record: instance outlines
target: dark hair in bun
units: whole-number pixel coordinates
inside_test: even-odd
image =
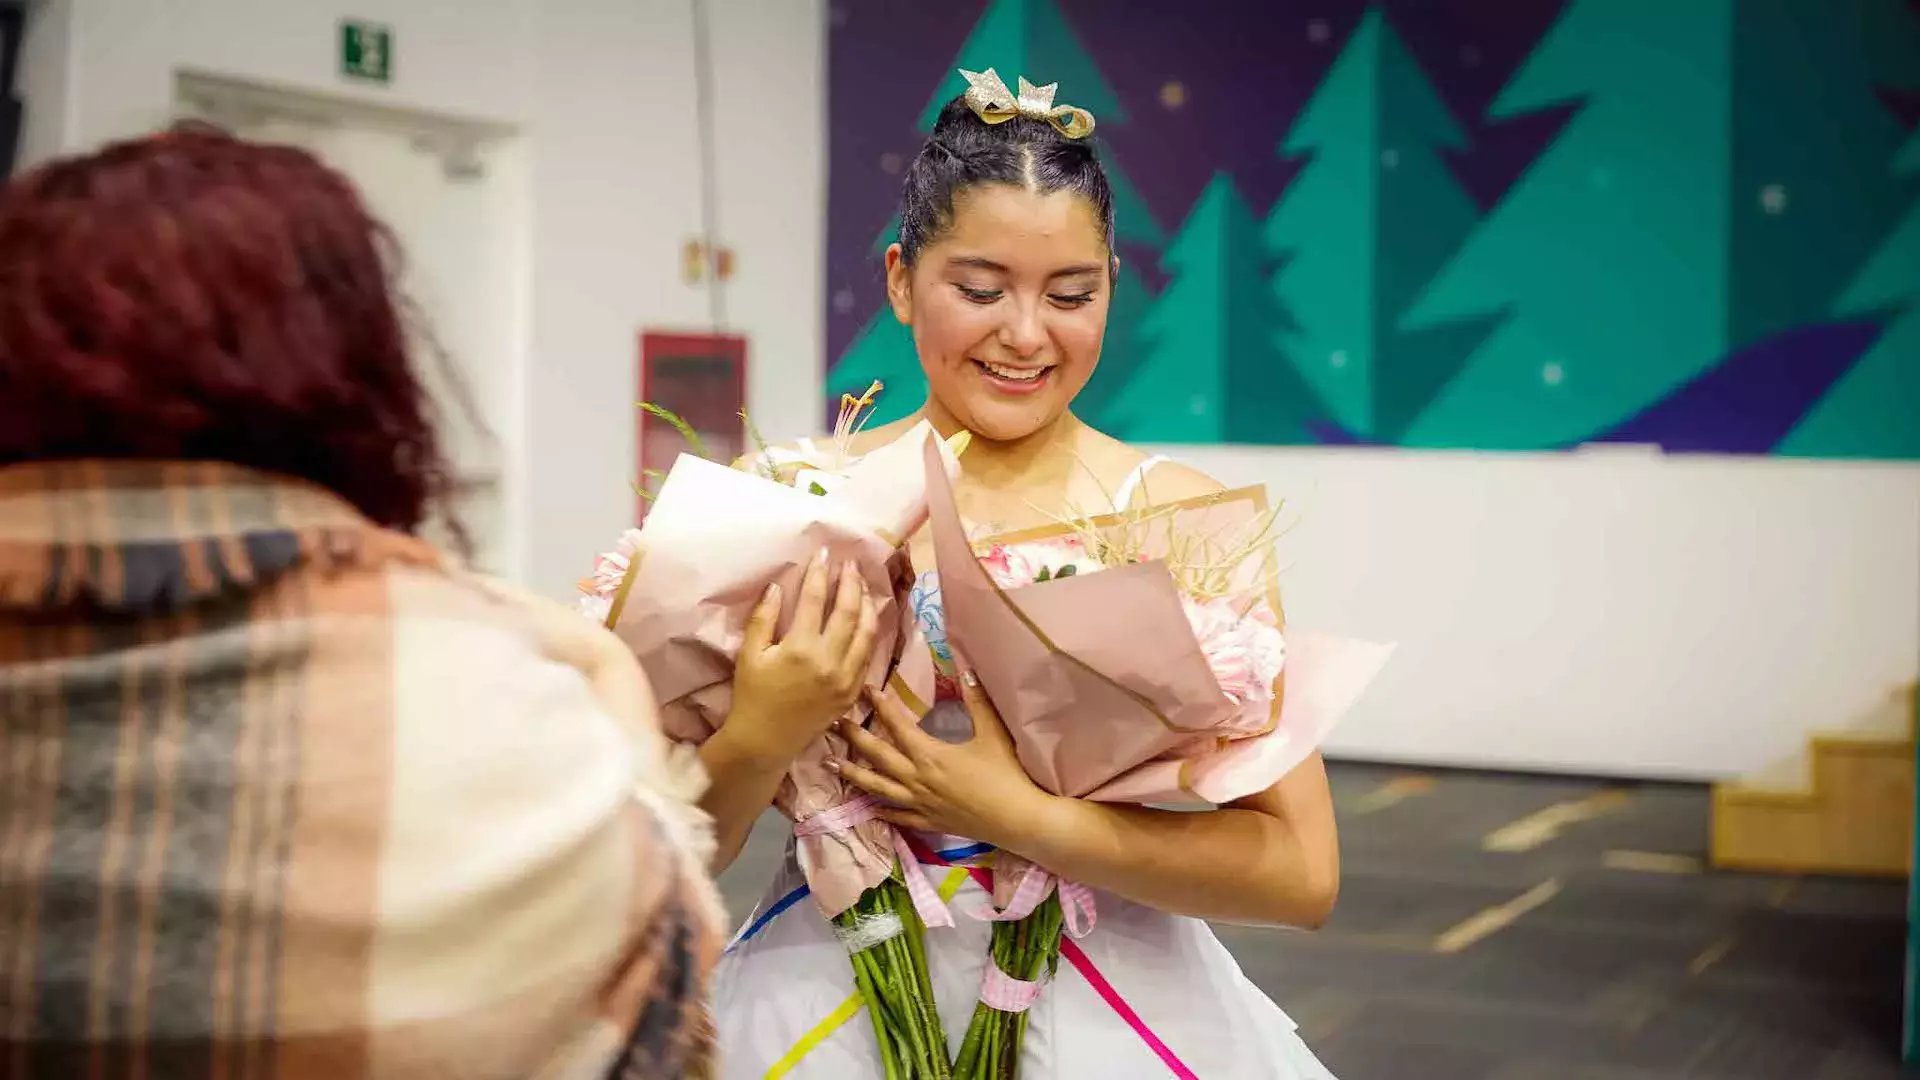
[[[952,224],[954,201],[961,193],[981,185],[1004,184],[1042,193],[1071,191],[1085,198],[1097,213],[1109,251],[1113,242],[1113,192],[1091,140],[1069,138],[1048,121],[1022,115],[992,125],[983,121],[961,95],[945,104],[930,136],[906,170],[900,212],[899,240],[905,261],[911,266],[923,248],[939,239]]]

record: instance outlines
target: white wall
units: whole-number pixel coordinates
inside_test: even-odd
[[[535,152],[534,190],[535,346],[541,365],[527,391],[532,452],[530,580],[549,591],[564,590],[581,572],[581,558],[604,546],[631,519],[634,446],[630,415],[639,328],[702,329],[709,315],[707,293],[680,282],[680,244],[700,229],[697,128],[690,5],[683,2],[574,2],[543,7],[541,63],[529,95]],[[725,302],[731,326],[749,337],[749,411],[769,439],[811,431],[818,421],[823,274],[820,208],[824,203],[823,16],[819,0],[772,4],[751,0],[711,0],[719,154],[719,226],[738,263]],[[611,340],[622,356],[618,368],[573,355],[590,338],[598,349]],[[579,164],[562,175],[543,164],[556,159]]]
[[[31,0],[16,73],[18,94],[25,104],[15,170],[59,151],[72,124],[73,87],[72,6],[69,0]]]
[[[1533,455],[1177,447],[1166,450],[1233,485],[1260,482],[1291,502],[1295,527],[1282,542],[1288,615],[1292,623],[1401,643],[1386,673],[1332,740],[1329,753],[1366,758],[1625,775],[1704,778],[1742,774],[1800,750],[1810,729],[1845,726],[1920,671],[1920,466],[1678,456],[1625,450]]]
[[[643,328],[709,331],[707,294],[680,280],[680,246],[701,229],[691,5],[685,0],[361,0],[349,11],[288,0],[35,0],[36,36],[28,42],[26,161],[153,129],[171,119],[174,74],[186,70],[513,125],[527,176],[519,224],[528,261],[521,285],[519,403],[501,418],[503,441],[520,448],[509,463],[512,519],[522,524],[508,568],[544,591],[560,596],[631,518],[638,335]],[[708,0],[716,76],[721,240],[737,255],[726,329],[750,338],[749,405],[763,431],[776,439],[811,429],[818,415],[823,169],[823,0]],[[383,21],[394,29],[394,82],[385,89],[354,84],[336,75],[338,17]]]

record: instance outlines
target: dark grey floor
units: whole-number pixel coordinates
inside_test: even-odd
[[[1341,1080],[1875,1080],[1905,1076],[1896,1065],[1906,910],[1904,883],[1715,874],[1699,867],[1707,846],[1707,794],[1703,788],[1331,765],[1342,836],[1343,884],[1339,910],[1325,931],[1309,935],[1221,926],[1219,930],[1250,976],[1299,1021],[1304,1036]],[[737,918],[750,912],[784,842],[777,822],[765,822],[721,885]]]

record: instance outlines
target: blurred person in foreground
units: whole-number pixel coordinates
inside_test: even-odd
[[[452,479],[408,355],[389,238],[347,181],[303,152],[189,128],[45,165],[0,192],[0,1077],[282,1078],[702,1076],[713,1069],[706,991],[724,926],[706,869],[710,826],[690,805],[701,774],[666,753],[644,677],[618,640],[565,609],[470,574],[416,535],[446,501]]]

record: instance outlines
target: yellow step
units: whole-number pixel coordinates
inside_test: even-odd
[[[1711,856],[1716,868],[1779,872],[1905,877],[1910,869],[1914,813],[1916,744],[1912,686],[1890,696],[1886,704],[1842,731],[1812,735],[1806,756],[1740,780],[1715,785],[1712,797]]]

